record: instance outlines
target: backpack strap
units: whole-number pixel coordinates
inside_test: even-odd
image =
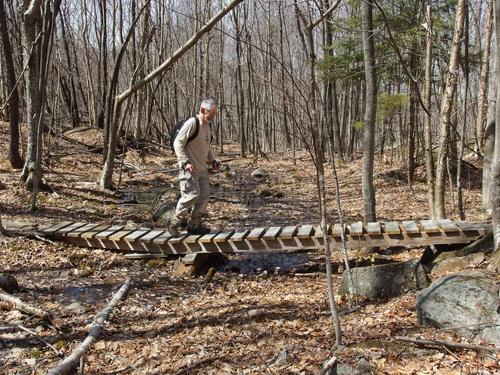
[[[194,116],[195,120],[195,130],[191,136],[189,136],[188,141],[187,139],[186,145],[191,141],[197,137],[199,133],[200,123],[199,119],[196,115]]]

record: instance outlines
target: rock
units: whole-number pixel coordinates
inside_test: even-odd
[[[359,370],[348,365],[343,364],[341,363],[337,363],[332,370],[333,370],[332,374],[343,375],[360,375],[364,373],[360,371]]]
[[[457,244],[445,245],[444,244],[427,246],[421,258],[421,263],[425,265],[433,263],[438,263],[446,259],[461,257],[476,253],[481,253],[485,254],[490,253],[493,249],[493,237],[491,232],[467,246]]]
[[[75,140],[86,145],[90,147],[95,147],[99,146],[103,144],[103,139],[102,130],[98,128],[82,127],[78,127],[70,130],[64,133],[64,136],[70,139]]]
[[[0,289],[2,289],[6,292],[11,294],[19,291],[19,286],[17,281],[16,278],[9,274],[0,274]]]
[[[485,255],[481,253],[477,253],[461,257],[445,259],[438,263],[432,270],[432,274],[436,276],[443,276],[451,273],[455,273],[467,267],[473,267],[477,266],[483,262],[485,258]]]
[[[248,310],[247,313],[248,317],[253,318],[255,318],[264,315],[264,310],[260,309],[250,309],[252,310]]]
[[[370,363],[364,358],[361,358],[358,362],[358,371],[362,373],[363,374],[370,374],[372,371]]]
[[[6,190],[7,188],[7,187],[4,183],[0,181],[0,190]]]
[[[80,315],[86,312],[86,308],[80,303],[78,301],[64,307],[64,310],[71,313]]]
[[[284,193],[280,192],[275,192],[273,195],[274,198],[278,198],[279,199],[284,197]]]
[[[419,293],[417,297],[417,314],[422,325],[448,329],[453,328],[459,333],[476,341],[481,339],[500,346],[500,300],[499,296],[500,288],[495,282],[484,274],[477,272],[463,272],[446,276],[438,280]]]
[[[487,270],[492,272],[499,273],[500,273],[500,250],[497,250],[492,253],[489,259],[489,264],[487,268]]]
[[[259,178],[264,178],[268,177],[268,172],[265,170],[261,168],[257,168],[259,169],[254,170],[251,174],[252,177]]]
[[[429,286],[429,280],[422,266],[419,261],[413,260],[408,262],[394,263],[364,267],[359,267],[351,269],[353,282],[356,289],[356,294],[371,300],[398,296],[410,290],[421,289]],[[344,271],[342,278],[340,289],[340,294],[345,295],[348,293],[348,276],[347,271]]]
[[[282,366],[288,363],[292,357],[290,353],[289,347],[285,346],[286,347],[283,347],[279,353],[275,358],[275,360],[273,362],[274,365],[278,366]]]
[[[268,197],[272,195],[272,192],[268,189],[263,189],[259,192],[259,196],[265,198],[263,197]]]

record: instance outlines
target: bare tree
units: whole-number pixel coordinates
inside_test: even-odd
[[[491,188],[492,194],[492,214],[494,237],[494,247],[495,251],[500,251],[500,125],[500,106],[496,105],[496,124],[495,131],[495,146],[493,155]],[[495,15],[496,37],[496,49],[497,63],[500,59],[500,0],[495,0]],[[496,75],[496,81],[500,80],[500,70],[497,68]],[[499,102],[500,90],[497,90],[497,103]]]
[[[445,201],[446,169],[446,161],[448,153],[448,146],[452,112],[453,106],[453,102],[456,93],[459,69],[460,49],[462,41],[463,29],[465,14],[465,0],[459,0],[457,6],[456,15],[452,45],[450,53],[450,60],[448,70],[448,75],[446,81],[446,85],[441,104],[440,115],[439,136],[438,140],[439,144],[436,171],[435,206],[435,213],[437,218],[445,218]]]
[[[364,129],[363,152],[362,183],[363,201],[364,222],[371,222],[376,221],[376,209],[375,190],[373,182],[374,155],[375,133],[376,110],[377,104],[377,81],[375,63],[374,33],[373,24],[373,5],[372,0],[368,0],[361,3],[362,36],[364,53],[365,79],[366,83]]]
[[[479,155],[483,152],[484,142],[484,133],[486,116],[488,105],[487,101],[488,101],[489,75],[490,65],[490,49],[493,26],[493,18],[494,0],[489,0],[486,22],[484,27],[485,29],[483,33],[484,37],[483,41],[484,41],[481,59],[480,84],[478,103],[478,110],[476,122],[476,150]]]
[[[430,111],[428,111],[423,113],[424,118],[423,123],[426,171],[427,190],[429,209],[431,218],[435,218],[435,175],[432,148],[432,117]],[[431,109],[432,91],[432,45],[433,41],[432,38],[433,26],[432,11],[431,6],[428,5],[426,15],[426,23],[427,27],[426,42],[425,69],[425,74],[424,97],[426,108]]]
[[[198,31],[180,48],[170,57],[143,79],[135,83],[122,93],[116,96],[114,100],[113,108],[113,113],[108,122],[110,127],[110,133],[105,161],[100,179],[100,185],[104,188],[112,188],[112,177],[116,151],[116,135],[121,115],[121,107],[123,102],[158,76],[167,70],[198,42],[199,39],[206,33],[222,18],[244,0],[233,0],[228,4]]]
[[[12,49],[7,26],[7,18],[5,10],[5,0],[0,0],[0,35],[1,33],[0,44],[1,49],[0,53],[2,61],[1,65],[4,69],[4,73],[6,78],[8,112],[10,124],[10,136],[9,159],[12,167],[17,169],[22,168],[24,163],[19,152],[19,121],[20,117],[19,110],[19,97],[12,53]]]
[[[23,54],[27,65],[25,73],[27,115],[28,139],[27,154],[21,178],[28,188],[32,188],[34,192],[32,207],[34,209],[36,198],[36,192],[41,181],[41,160],[43,141],[42,136],[48,67],[50,58],[51,46],[55,17],[59,11],[60,1],[24,0],[21,4],[21,17]]]

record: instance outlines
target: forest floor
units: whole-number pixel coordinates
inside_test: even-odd
[[[134,281],[126,300],[115,310],[100,339],[85,358],[85,374],[316,374],[323,362],[334,354],[334,333],[328,307],[325,275],[320,266],[308,274],[295,272],[292,266],[307,257],[309,264],[322,264],[321,253],[289,255],[230,256],[230,266],[221,265],[213,278],[179,276],[174,272],[176,260],[130,260],[117,253],[82,248],[21,237],[2,237],[0,241],[0,271],[15,276],[23,290],[16,295],[24,301],[52,312],[64,323],[64,332],[56,332],[39,320],[0,303],[0,374],[43,374],[62,359],[33,335],[17,329],[16,324],[26,327],[67,355],[84,339],[95,314],[102,309],[127,277]],[[151,211],[142,203],[165,189],[168,202],[175,203],[178,187],[173,174],[136,175],[135,171],[175,165],[170,151],[128,151],[119,194],[101,190],[97,184],[101,157],[76,141],[99,144],[100,137],[90,132],[46,139],[48,153],[44,160],[45,178],[55,192],[38,194],[38,211],[30,211],[31,194],[18,185],[19,172],[11,169],[7,159],[8,142],[7,125],[0,124],[0,199],[2,219],[41,223],[68,220],[145,226],[151,224]],[[449,331],[421,327],[416,316],[415,303],[417,292],[410,292],[400,297],[378,302],[360,301],[353,312],[343,298],[336,298],[341,312],[344,348],[337,356],[342,363],[357,367],[363,357],[369,364],[374,374],[492,374],[500,372],[500,357],[465,350],[423,349],[393,342],[395,335],[466,342]],[[299,151],[294,162],[291,154],[239,159],[230,153],[220,157],[229,170],[212,176],[213,194],[209,207],[209,225],[218,228],[318,223],[318,208],[314,166],[307,152]],[[420,165],[413,188],[408,187],[404,171],[399,166],[376,158],[375,185],[379,221],[428,218],[425,179]],[[343,213],[347,222],[362,220],[361,158],[337,164]],[[485,220],[488,216],[480,209],[481,189],[481,170],[470,165],[464,172],[464,203],[467,220]],[[399,260],[419,259],[423,248],[400,251],[392,257]],[[336,217],[333,180],[329,171],[327,178],[331,216]],[[256,168],[264,168],[270,175],[261,181],[250,176]],[[360,261],[368,256],[357,250],[350,255]],[[459,214],[448,205],[449,218],[457,219]],[[337,291],[342,274],[335,273],[334,282]],[[340,255],[334,253],[332,261],[341,265]],[[486,272],[484,264],[476,267]]]

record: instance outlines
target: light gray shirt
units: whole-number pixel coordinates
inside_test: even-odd
[[[215,159],[210,147],[211,139],[211,130],[209,124],[202,125],[200,119],[200,125],[198,135],[188,143],[187,142],[190,137],[194,134],[196,127],[196,121],[194,116],[186,121],[180,130],[174,142],[174,149],[178,160],[179,166],[188,161],[195,167],[194,174],[207,173],[207,162],[212,163]]]

